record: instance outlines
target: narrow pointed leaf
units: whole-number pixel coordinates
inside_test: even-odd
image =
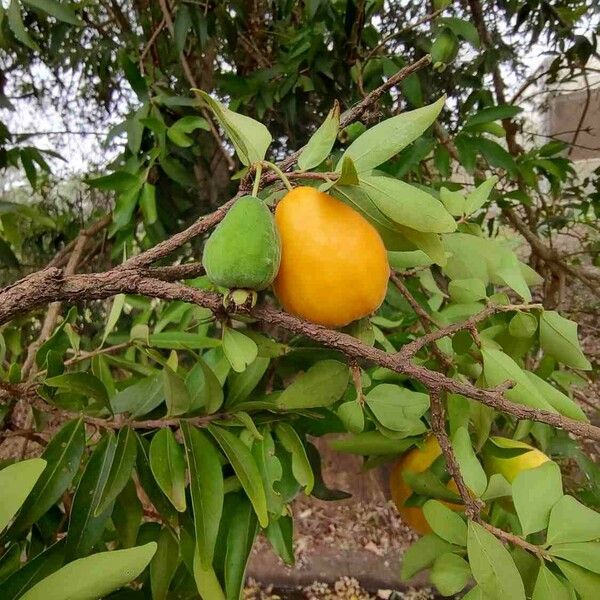
[[[269,523],[266,498],[262,482],[262,478],[255,460],[247,446],[237,437],[226,429],[212,424],[207,428],[219,444],[225,455],[231,464],[239,480],[251,501],[261,526],[266,527]]]
[[[204,568],[208,568],[212,563],[218,534],[224,498],[223,477],[219,454],[214,446],[204,433],[185,422],[181,423],[186,452],[186,457],[190,478],[190,489],[195,529],[196,543],[199,559]]]
[[[137,450],[137,444],[134,431],[129,427],[124,427],[119,431],[115,453],[107,480],[95,510],[95,515],[102,513],[111,505],[123,489],[129,480],[136,460]]]
[[[150,447],[149,456],[150,466],[155,479],[162,491],[178,511],[182,512],[186,510],[185,489],[185,461],[183,448],[178,444],[172,431],[168,427],[160,430],[154,435]]]
[[[10,530],[15,535],[23,532],[51,508],[61,497],[71,483],[78,469],[85,446],[85,431],[82,418],[66,423],[51,440],[41,457],[46,461],[47,465],[22,507]]]

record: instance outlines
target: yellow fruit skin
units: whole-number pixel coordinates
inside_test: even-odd
[[[424,535],[432,531],[425,517],[421,507],[408,507],[403,505],[412,494],[412,490],[403,478],[403,473],[407,471],[420,473],[428,469],[441,453],[440,446],[434,436],[429,436],[424,442],[421,448],[414,448],[403,455],[395,465],[390,476],[390,489],[392,498],[404,522],[419,534]],[[442,502],[454,511],[462,511],[464,506],[447,502]],[[453,479],[447,483],[448,489],[458,493],[456,485]]]
[[[280,268],[274,283],[275,293],[286,311],[315,323],[330,327],[340,327],[370,314],[380,306],[386,294],[389,272],[389,267],[386,250],[378,233],[372,225],[357,212],[340,201],[311,187],[297,187],[286,195],[277,205],[275,219],[281,241],[282,251]]]
[[[490,475],[497,473],[503,475],[510,484],[521,471],[538,467],[551,459],[539,450],[523,442],[511,439],[496,436],[490,438],[496,445],[505,448],[526,448],[530,451],[511,458],[503,458],[496,456],[484,451],[483,456],[484,465],[486,472]]]

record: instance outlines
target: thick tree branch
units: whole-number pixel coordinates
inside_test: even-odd
[[[341,352],[348,358],[371,362],[418,380],[432,391],[445,391],[466,396],[493,408],[512,415],[519,419],[538,421],[570,432],[581,437],[600,440],[600,428],[553,413],[513,403],[504,397],[502,390],[490,390],[478,388],[471,384],[452,379],[443,374],[412,363],[409,358],[398,353],[389,354],[377,348],[365,345],[350,335],[307,322],[287,313],[265,306],[259,306],[244,313],[266,323],[309,338]],[[116,269],[104,273],[64,276],[59,269],[46,269],[7,288],[0,293],[0,324],[41,305],[60,300],[70,302],[108,298],[120,293],[138,294],[168,300],[180,300],[208,308],[218,314],[223,311],[222,297],[218,294],[180,284],[145,277],[136,269],[122,270]]]

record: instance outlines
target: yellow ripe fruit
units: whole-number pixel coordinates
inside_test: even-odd
[[[549,457],[539,450],[523,442],[507,438],[495,436],[490,438],[498,447],[511,449],[514,448],[520,448],[529,449],[529,451],[511,458],[501,458],[483,450],[483,461],[485,470],[490,475],[498,473],[504,476],[509,483],[512,483],[519,473],[523,471],[538,467],[546,462],[551,461]]]
[[[275,293],[286,311],[312,322],[330,327],[340,327],[370,314],[380,306],[386,294],[389,272],[389,266],[385,247],[376,229],[360,214],[340,201],[311,187],[297,187],[286,195],[278,204],[275,213],[275,221],[280,235],[282,252],[280,269],[274,283]]]
[[[421,507],[404,506],[407,499],[412,495],[413,491],[403,478],[403,472],[408,471],[415,473],[420,473],[428,469],[441,453],[441,449],[435,437],[430,435],[424,442],[421,448],[415,447],[404,454],[394,466],[390,478],[390,489],[393,500],[404,522],[419,534],[423,535],[432,532]],[[465,509],[462,505],[446,502],[442,502],[448,507],[455,511],[461,511]],[[455,483],[452,478],[447,485],[447,489],[459,493]]]

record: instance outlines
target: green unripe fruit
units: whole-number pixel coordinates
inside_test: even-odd
[[[203,263],[209,279],[213,284],[233,290],[242,289],[259,291],[268,287],[274,279],[279,269],[281,254],[280,240],[271,212],[261,200],[253,196],[246,196],[241,198],[234,204],[206,242],[203,255]]]

